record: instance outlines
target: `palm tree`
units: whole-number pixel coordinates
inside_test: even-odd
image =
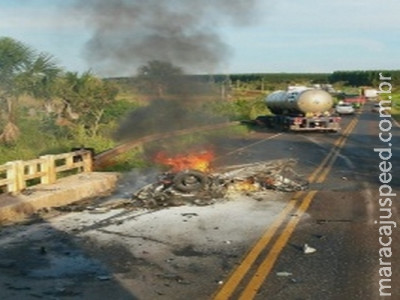
[[[16,116],[19,96],[25,93],[29,93],[35,96],[41,95],[43,97],[47,98],[51,81],[57,76],[59,70],[55,65],[51,56],[42,53],[38,54],[30,47],[20,42],[8,37],[0,37],[0,104],[3,104],[6,117],[6,123],[0,136],[0,142],[8,143],[12,143],[16,141],[20,133],[20,131],[16,123]]]
[[[56,65],[52,56],[44,53],[40,53],[35,59],[28,67],[26,71],[22,77],[23,90],[29,94],[30,94],[36,99],[43,101],[47,112],[50,113],[54,111],[53,105],[52,101],[57,94],[60,87],[59,80],[61,73],[61,69]]]

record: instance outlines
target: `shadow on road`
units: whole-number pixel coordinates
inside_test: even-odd
[[[94,245],[91,241],[76,235],[61,231],[55,228],[49,223],[39,218],[21,224],[0,226],[0,300],[19,299],[94,299],[137,299],[133,292],[120,285],[114,274],[124,274],[128,276],[140,276],[134,273],[134,269],[126,267],[125,263],[136,259],[125,249],[103,249],[98,245]],[[106,265],[103,260],[108,255],[115,255],[119,262],[119,265]]]

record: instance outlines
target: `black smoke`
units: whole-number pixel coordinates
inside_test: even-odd
[[[86,45],[84,52],[86,58],[95,71],[110,75],[132,74],[140,66],[149,61],[156,60],[168,62],[178,66],[190,72],[212,72],[227,61],[231,52],[230,48],[222,39],[219,30],[220,26],[240,26],[247,25],[256,19],[258,0],[86,0],[77,2],[76,7],[79,11],[79,15],[83,16],[87,25],[93,32],[92,36]]]
[[[121,123],[119,128],[115,135],[116,139],[120,140],[140,138],[141,137],[158,133],[165,133],[183,129],[192,128],[214,124],[223,123],[228,121],[226,118],[205,112],[205,111],[198,108],[194,108],[189,104],[179,98],[173,100],[153,99],[149,105],[139,108],[131,112],[125,120]]]
[[[225,122],[227,118],[216,115],[205,101],[199,104],[197,90],[215,93],[215,85],[204,87],[209,83],[196,83],[184,76],[184,72],[189,73],[214,73],[228,62],[231,55],[231,49],[223,40],[220,27],[247,26],[257,18],[257,3],[263,0],[87,0],[83,1],[77,0],[75,7],[84,18],[87,25],[92,31],[92,35],[86,44],[84,51],[85,57],[95,72],[109,76],[134,75],[138,69],[136,80],[140,82],[144,78],[147,87],[153,95],[152,100],[145,106],[131,112],[121,124],[115,135],[116,140],[137,139],[148,135]],[[145,153],[153,153],[161,149],[173,149],[186,147],[187,137],[184,142],[179,139],[162,141],[146,146]],[[181,75],[174,71],[172,76],[164,76],[162,72],[156,74],[140,71],[145,66],[155,65],[168,66],[168,70],[182,70]],[[220,92],[217,87],[216,95],[208,95],[208,99],[219,96]]]

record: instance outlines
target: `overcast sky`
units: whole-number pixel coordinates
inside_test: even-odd
[[[278,1],[266,0],[259,0],[255,12],[243,22],[218,22],[214,19],[215,32],[226,47],[223,60],[212,68],[194,66],[189,72],[202,73],[251,73],[288,72],[331,72],[337,70],[387,70],[400,69],[400,0],[355,0],[351,1],[337,0],[333,1],[319,0],[282,0]],[[85,12],[77,8],[71,9],[74,0],[0,0],[0,36],[8,36],[32,46],[37,51],[51,53],[66,70],[82,72],[89,69],[103,76],[133,75],[135,69],[144,62],[134,58],[136,54],[132,53],[126,64],[133,64],[130,68],[105,69],[101,62],[108,59],[107,52],[103,52],[104,59],[93,59],[88,52],[86,46],[96,29],[84,16]],[[134,36],[140,34],[135,26],[128,32]],[[116,3],[130,0],[108,0],[107,3]],[[166,3],[179,3],[179,1],[157,0]],[[91,0],[92,4],[103,0]],[[189,3],[193,0],[181,0]]]

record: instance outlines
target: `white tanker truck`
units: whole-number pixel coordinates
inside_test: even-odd
[[[275,115],[271,116],[262,116],[257,118],[256,121],[258,124],[274,128],[278,128],[286,130],[297,131],[331,131],[335,132],[340,130],[340,117],[334,116],[331,113],[333,105],[333,100],[330,94],[324,90],[304,87],[289,87],[287,91],[276,91],[270,94],[265,98],[265,102],[270,111]]]

